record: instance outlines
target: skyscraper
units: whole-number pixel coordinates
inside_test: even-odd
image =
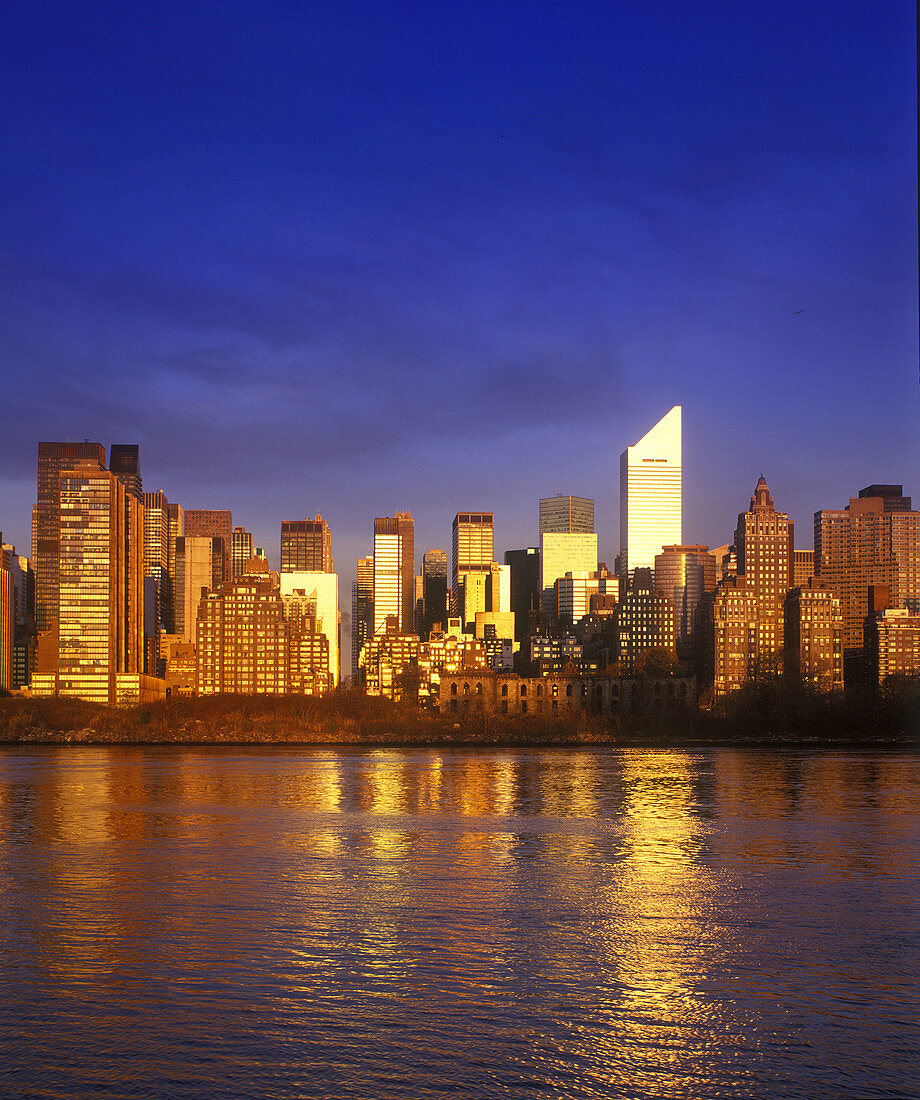
[[[137,499],[142,499],[142,478],[140,473],[139,456],[139,445],[111,444],[110,449],[109,470],[115,474],[125,487],[128,492]]]
[[[12,571],[6,567],[4,555],[0,552],[0,689],[9,690],[13,687],[13,656],[15,619],[14,608],[14,585]],[[0,535],[0,543],[2,543],[2,535]]]
[[[281,526],[280,559],[280,572],[334,572],[334,563],[332,553],[330,528],[318,512],[313,520],[307,519],[300,521],[282,521]]]
[[[373,633],[374,611],[374,561],[373,556],[357,559],[356,568],[356,580],[353,585],[352,600],[352,653],[351,657],[352,683],[357,685],[362,652],[367,640]]]
[[[597,535],[592,532],[546,532],[541,535],[540,571],[543,609],[549,620],[555,619],[556,613],[554,583],[569,572],[596,573],[598,566]]]
[[[548,498],[541,498],[539,502],[539,534],[573,532],[590,533],[594,532],[594,499],[560,495]]]
[[[757,611],[756,656],[760,663],[778,661],[784,648],[784,602],[792,583],[794,554],[793,525],[786,513],[777,512],[765,479],[761,474],[747,512],[739,514],[734,543],[739,578],[743,578],[747,592],[755,597]]]
[[[254,555],[255,551],[254,542],[252,533],[240,526],[235,526],[232,531],[231,560],[231,579],[241,576],[245,573],[247,564]]]
[[[654,579],[656,590],[670,599],[675,608],[678,652],[683,658],[692,655],[696,610],[703,593],[714,591],[716,586],[716,560],[706,545],[692,545],[673,545],[663,546],[660,553],[655,556]]]
[[[870,586],[880,585],[889,588],[891,609],[906,608],[916,614],[920,609],[920,511],[911,510],[911,497],[904,497],[901,485],[872,485],[865,488],[842,510],[821,510],[814,515],[814,573],[840,599],[843,618],[843,649],[858,652],[863,648],[863,625],[869,610],[868,594]]]
[[[531,620],[538,616],[540,605],[540,551],[536,546],[522,549],[506,551],[504,556],[505,564],[510,567],[510,608],[515,616],[515,640],[519,642],[530,632]]]
[[[494,513],[477,512],[456,513],[452,525],[452,552],[451,599],[452,611],[462,619],[464,627],[473,622],[477,611],[487,610],[485,602],[486,585],[494,557]]]
[[[177,530],[177,523],[182,513],[181,507],[171,505],[162,490],[143,494],[144,506],[144,572],[146,578],[153,578],[156,583],[155,622],[147,626],[172,634],[175,624],[175,540],[183,534],[180,526]]]
[[[623,451],[620,457],[620,574],[630,580],[636,568],[653,568],[655,556],[665,544],[680,544],[682,540],[682,447],[681,424],[682,409],[679,405],[674,407],[636,444]]]
[[[415,585],[414,544],[414,520],[409,512],[397,512],[395,517],[374,518],[374,613],[373,634],[385,631],[387,616],[397,616],[399,634],[414,633]]]
[[[133,695],[141,691],[138,676],[144,671],[143,598],[143,505],[115,475],[101,467],[96,458],[87,458],[59,472],[59,584],[58,619],[59,637],[57,671],[32,678],[38,694],[62,694],[113,705],[120,700],[119,675],[134,676]]]
[[[447,582],[447,553],[440,549],[430,549],[425,552],[423,559],[423,616],[421,637],[423,641],[427,639],[436,622],[441,624],[441,630],[445,629],[448,615]]]
[[[186,509],[184,514],[185,522],[185,536],[190,537],[220,537],[223,541],[228,553],[232,543],[232,513],[228,510],[200,509]]]
[[[188,642],[194,642],[196,635],[196,621],[199,605],[203,592],[215,589],[225,582],[224,568],[225,556],[223,540],[218,537],[186,536],[176,539],[176,593],[175,632]]]
[[[200,509],[186,510],[184,516],[184,533],[186,537],[203,538],[220,538],[222,545],[223,565],[220,584],[230,577],[231,566],[232,536],[232,513],[228,510]]]
[[[101,444],[86,440],[81,443],[69,442],[38,442],[37,503],[33,513],[32,536],[32,559],[35,572],[35,608],[36,630],[48,631],[58,618],[59,538],[60,472],[82,459],[92,459],[100,470],[105,468],[105,450]]]
[[[296,612],[292,617],[301,618],[304,607],[309,606],[309,612],[317,630],[327,638],[328,672],[332,688],[338,685],[340,673],[338,592],[338,577],[336,573],[325,571],[302,571],[280,573],[280,589],[282,597]],[[299,603],[300,611],[295,608]]]

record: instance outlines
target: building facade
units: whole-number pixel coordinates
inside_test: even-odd
[[[734,543],[737,560],[737,574],[745,579],[746,592],[756,600],[756,648],[754,659],[763,666],[781,666],[784,650],[784,606],[786,595],[792,585],[794,542],[794,528],[786,513],[777,512],[765,479],[761,474],[747,512],[739,514]]]
[[[423,558],[422,581],[422,618],[420,636],[426,639],[436,624],[440,624],[440,630],[445,628],[449,613],[448,592],[448,568],[446,551],[434,548],[426,551]]]
[[[541,498],[539,502],[539,534],[548,533],[564,533],[569,532],[594,533],[594,519],[595,503],[593,499],[574,496],[558,495],[550,498]]]
[[[697,606],[704,593],[714,591],[716,586],[716,560],[706,545],[664,545],[654,560],[654,579],[656,590],[671,601],[675,609],[677,651],[682,658],[689,659],[693,653]]]
[[[399,634],[414,633],[415,612],[414,520],[409,512],[397,512],[395,517],[383,517],[374,519],[374,611],[373,634],[383,631],[390,616],[396,616]]]
[[[865,640],[864,644],[869,674],[875,684],[881,687],[890,676],[920,676],[920,616],[903,607],[885,609],[868,616],[865,625]]]
[[[510,609],[515,615],[515,640],[519,642],[531,631],[531,627],[537,627],[540,611],[540,551],[537,546],[504,552],[504,562],[510,569]]]
[[[331,533],[328,524],[318,512],[313,520],[307,518],[302,521],[283,521],[281,525],[280,558],[280,569],[281,573],[298,572],[322,572],[331,573],[335,570],[332,549]]]
[[[203,592],[219,588],[225,581],[224,569],[226,558],[223,540],[218,537],[192,536],[186,535],[176,539],[176,600],[175,633],[188,642],[194,642],[196,635],[196,618]]]
[[[85,441],[81,443],[65,442],[38,442],[37,499],[32,521],[32,560],[35,573],[35,618],[37,631],[49,631],[58,618],[59,576],[60,473],[82,460],[89,459],[100,469],[105,469],[105,449],[97,442]]]
[[[541,534],[540,577],[542,608],[548,621],[554,621],[557,616],[554,585],[568,573],[596,573],[598,569],[597,536],[594,532],[547,532]]]
[[[33,689],[37,695],[64,695],[107,704],[114,704],[159,694],[144,672],[145,653],[143,619],[143,505],[140,499],[126,490],[122,481],[91,458],[59,471],[58,533],[59,537],[57,648],[56,669],[33,675]]]
[[[231,535],[231,568],[230,579],[245,575],[250,561],[255,556],[256,550],[252,533],[241,526],[234,526]]]
[[[784,606],[785,628],[785,674],[794,680],[803,682],[822,692],[843,690],[843,618],[839,599],[829,589],[810,577],[807,584],[795,586],[787,593]]]
[[[356,568],[356,577],[352,591],[352,641],[351,662],[352,684],[357,685],[363,678],[363,654],[368,638],[373,635],[374,617],[374,561],[373,556],[357,559]]]
[[[465,628],[473,622],[476,611],[486,610],[484,591],[484,575],[490,573],[494,559],[494,517],[492,512],[457,512],[452,523],[451,613],[462,618]]]
[[[199,695],[226,693],[241,694],[284,694],[288,689],[288,632],[281,593],[268,575],[261,577],[241,577],[223,584],[201,596],[196,618],[197,690]]]
[[[905,608],[912,613],[920,612],[920,512],[911,510],[911,497],[904,497],[901,485],[872,485],[863,489],[844,509],[817,511],[814,518],[814,568],[816,577],[826,584],[840,601],[843,615],[843,643],[845,651],[861,652],[864,641],[863,626],[869,610],[868,593],[871,586],[887,586],[891,608]]]
[[[339,634],[340,630],[338,603],[338,575],[333,572],[282,572],[279,577],[281,597],[285,607],[287,619],[293,624],[305,624],[307,619],[313,619],[313,627],[303,626],[303,634],[311,636],[317,633],[325,637],[328,656],[329,687],[335,688],[341,679]],[[307,642],[299,643],[305,646]]]

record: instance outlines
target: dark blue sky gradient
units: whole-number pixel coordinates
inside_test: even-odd
[[[321,511],[330,521],[345,606],[356,555],[370,553],[372,517],[410,508],[417,520],[417,550],[447,545],[456,510],[494,509],[497,550],[534,543],[538,497],[562,491],[596,497],[601,556],[612,565],[618,542],[618,456],[676,402],[684,405],[684,539],[725,543],[761,472],[798,527],[798,546],[810,549],[812,511],[839,505],[870,481],[898,481],[918,497],[915,37],[913,4],[572,3],[567,5],[306,3],[64,4],[12,1],[0,13],[0,257],[1,261],[0,531],[27,553],[38,439],[140,442],[144,483],[188,507],[229,507],[276,561],[280,521]]]

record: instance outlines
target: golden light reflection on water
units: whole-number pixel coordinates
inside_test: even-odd
[[[920,769],[915,758],[687,752],[195,752],[59,750],[24,757],[0,752],[0,928],[1,962],[46,987],[125,1007],[110,1026],[123,1042],[129,1015],[163,1010],[131,1001],[149,978],[169,972],[176,997],[205,987],[194,1003],[195,1027],[207,1029],[209,1004],[231,1014],[271,1003],[258,1028],[331,1030],[341,1044],[356,1027],[355,1051],[384,1047],[411,1022],[430,1065],[439,1058],[497,1058],[529,1073],[528,1081],[566,1095],[564,1081],[580,1081],[578,1095],[679,1094],[678,1077],[692,1075],[694,1095],[747,1090],[769,1044],[779,1044],[802,984],[834,992],[833,1020],[861,1017],[858,997],[868,988],[877,1006],[894,995],[912,967],[909,945],[873,944],[875,910],[903,911],[917,853]],[[856,971],[847,935],[871,958],[871,970]],[[839,898],[831,918],[827,897]]]

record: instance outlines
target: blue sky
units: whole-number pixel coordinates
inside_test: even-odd
[[[778,505],[797,521],[799,548],[810,548],[813,510],[841,506],[866,483],[894,480],[919,499],[915,33],[913,4],[572,3],[568,5],[304,3],[66,4],[12,1],[0,12],[0,365],[0,530],[27,553],[38,439],[140,442],[144,483],[188,507],[228,507],[277,561],[279,522],[319,511],[329,520],[345,596],[357,556],[370,552],[373,517],[410,509],[417,519],[417,550],[447,545],[456,510],[494,510],[497,550],[534,543],[538,497],[561,492],[595,497],[601,555],[611,564],[618,545],[618,456],[675,403],[684,406],[684,540],[725,543],[763,471]]]

